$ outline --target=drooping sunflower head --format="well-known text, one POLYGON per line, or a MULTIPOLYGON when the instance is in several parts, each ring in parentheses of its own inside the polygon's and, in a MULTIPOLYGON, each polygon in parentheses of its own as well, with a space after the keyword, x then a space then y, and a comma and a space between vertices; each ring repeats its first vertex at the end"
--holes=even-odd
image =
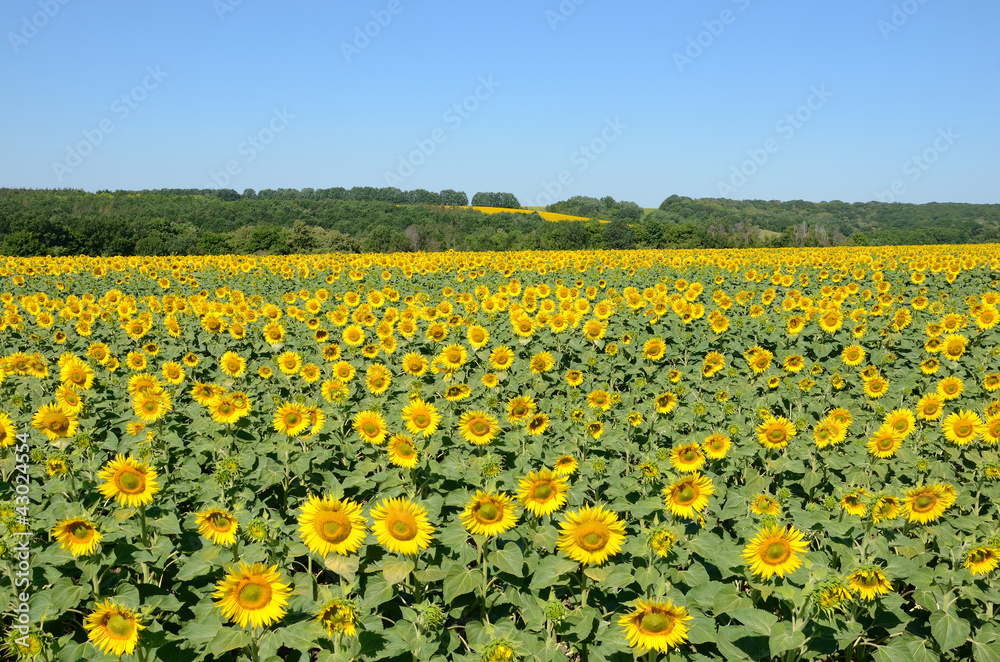
POLYGON ((357 636, 357 628, 359 621, 358 607, 353 601, 338 598, 326 603, 317 614, 317 622, 324 627, 330 636, 340 635, 353 637, 357 636))
POLYGON ((871 514, 874 522, 877 524, 883 521, 894 519, 900 516, 902 509, 899 499, 895 496, 882 494, 876 497, 872 503, 871 508, 871 514))
POLYGON ((864 600, 869 601, 886 594, 892 590, 892 585, 881 569, 873 565, 866 565, 852 572, 847 578, 850 590, 864 600))
POLYGON ((214 544, 222 546, 228 546, 236 543, 236 536, 239 526, 237 519, 228 511, 212 508, 198 513, 196 519, 200 534, 214 544))
POLYGON ((986 574, 996 569, 1000 563, 1000 549, 992 546, 985 546, 981 545, 973 548, 966 555, 964 561, 964 566, 975 576, 986 574))

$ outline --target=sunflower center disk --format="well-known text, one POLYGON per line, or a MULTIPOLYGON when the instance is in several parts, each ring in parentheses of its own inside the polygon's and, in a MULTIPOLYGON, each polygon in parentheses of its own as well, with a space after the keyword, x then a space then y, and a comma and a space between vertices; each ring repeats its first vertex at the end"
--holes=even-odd
POLYGON ((211 522, 212 528, 219 532, 228 532, 233 523, 228 518, 221 514, 212 515, 211 522))
POLYGON ((764 552, 764 557, 767 562, 774 564, 778 564, 784 562, 791 555, 791 548, 785 541, 776 541, 769 543, 764 552))
POLYGON ((417 530, 415 524, 400 519, 396 519, 388 528, 394 538, 398 540, 406 541, 411 540, 416 537, 417 530))
POLYGON ((242 609, 259 609, 265 606, 270 602, 271 594, 271 589, 269 585, 252 582, 248 582, 237 590, 237 601, 242 609))
POLYGON ((674 621, 666 615, 654 612, 643 614, 640 623, 640 629, 644 632, 652 634, 661 634, 669 632, 673 629, 674 621))
POLYGON ((692 449, 687 449, 681 454, 681 458, 683 462, 687 463, 691 463, 697 460, 698 456, 697 452, 692 449))
POLYGON ((914 500, 913 505, 913 509, 922 512, 930 511, 936 503, 936 499, 929 495, 921 495, 914 500))
POLYGON ((502 512, 494 503, 485 503, 480 505, 477 511, 477 517, 480 521, 489 522, 494 522, 501 518, 502 512))
POLYGON ((372 422, 366 422, 362 427, 366 435, 373 436, 377 435, 379 431, 378 425, 372 422))
POLYGON ((691 484, 686 484, 678 490, 675 494, 677 502, 682 505, 686 505, 694 502, 698 495, 696 490, 691 484))
POLYGON ((415 456, 415 451, 412 445, 406 442, 400 442, 396 447, 396 452, 400 457, 405 458, 411 458, 415 456))
POLYGON ((120 640, 129 639, 133 633, 134 627, 132 621, 118 613, 111 615, 106 624, 107 630, 112 637, 120 640))
POLYGON ((333 543, 340 543, 348 537, 351 531, 350 523, 348 521, 339 519, 331 519, 322 523, 321 528, 323 538, 327 541, 333 543))
POLYGON ((137 472, 126 470, 121 473, 118 478, 118 483, 120 490, 126 493, 133 494, 143 491, 145 482, 142 476, 137 472))
POLYGON ((84 523, 76 523, 70 530, 70 535, 76 540, 80 542, 87 542, 92 536, 92 529, 84 523))
POLYGON ((554 489, 551 483, 542 483, 535 486, 533 492, 533 497, 539 501, 548 501, 553 495, 554 489))

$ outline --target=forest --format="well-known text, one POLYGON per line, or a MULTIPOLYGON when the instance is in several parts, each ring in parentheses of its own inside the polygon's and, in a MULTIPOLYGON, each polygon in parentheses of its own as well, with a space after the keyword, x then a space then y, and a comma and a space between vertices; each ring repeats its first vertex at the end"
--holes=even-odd
MULTIPOLYGON (((357 187, 353 188, 236 190, 226 189, 167 189, 131 191, 0 189, 0 253, 11 256, 64 255, 278 254, 469 250, 475 251, 670 248, 699 248, 986 243, 1000 240, 1000 206, 949 203, 907 204, 697 199, 671 195, 656 209, 644 209, 634 202, 579 196, 550 205, 546 210, 583 217, 590 221, 548 222, 535 213, 482 213, 470 207, 466 192, 357 187)), ((522 209, 515 195, 503 192, 478 192, 472 197, 472 205, 522 209)))

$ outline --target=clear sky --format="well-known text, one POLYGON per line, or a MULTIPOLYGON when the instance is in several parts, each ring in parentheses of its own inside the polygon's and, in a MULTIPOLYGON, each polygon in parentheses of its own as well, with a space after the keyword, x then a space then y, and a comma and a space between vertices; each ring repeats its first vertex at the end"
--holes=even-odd
POLYGON ((81 189, 343 187, 362 186, 515 192, 524 206, 577 195, 606 196, 655 207, 668 195, 749 199, 948 201, 1000 204, 1000 4, 994 0, 535 0, 363 0, 350 2, 235 0, 5 0, 0 7, 0 186, 81 189))

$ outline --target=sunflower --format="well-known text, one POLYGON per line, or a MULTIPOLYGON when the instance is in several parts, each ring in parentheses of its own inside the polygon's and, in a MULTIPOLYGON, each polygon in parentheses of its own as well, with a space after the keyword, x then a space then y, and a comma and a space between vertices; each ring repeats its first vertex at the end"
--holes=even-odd
POLYGON ((888 392, 889 385, 887 380, 880 376, 877 376, 865 382, 864 391, 865 395, 870 398, 875 399, 882 397, 888 392))
POLYGON ((88 390, 92 387, 94 379, 94 372, 88 363, 87 363, 75 357, 63 365, 60 370, 60 381, 65 384, 79 390, 88 390))
POLYGON ((224 424, 232 424, 239 420, 244 414, 239 408, 231 395, 224 396, 216 396, 208 403, 207 407, 210 414, 216 422, 224 424))
POLYGON ((932 522, 940 518, 943 514, 954 502, 949 492, 940 485, 929 485, 908 490, 903 503, 904 511, 908 521, 924 524, 932 522))
POLYGON ((514 353, 508 346, 498 346, 491 351, 489 359, 491 365, 495 370, 502 371, 509 369, 513 363, 514 359, 514 353))
POLYGON ((45 433, 50 441, 56 441, 61 438, 66 438, 74 436, 77 430, 79 423, 76 415, 65 410, 58 403, 51 403, 41 407, 34 415, 32 421, 33 427, 45 433))
POLYGON ((976 546, 965 555, 964 566, 974 575, 984 575, 996 569, 1000 563, 1000 551, 996 547, 986 546, 976 546))
POLYGON ((655 650, 666 653, 673 646, 679 646, 688 639, 688 621, 693 620, 686 608, 675 604, 669 598, 665 603, 637 599, 632 611, 621 616, 618 622, 628 640, 629 646, 634 648, 655 650))
POLYGON ((226 511, 218 509, 208 509, 197 514, 196 521, 199 527, 199 533, 214 544, 226 547, 236 543, 236 534, 239 528, 238 522, 234 516, 226 511))
POLYGON ((454 384, 447 387, 444 394, 445 399, 452 402, 459 401, 468 397, 471 395, 471 387, 466 384, 454 384))
POLYGON ((754 373, 761 374, 767 370, 770 365, 774 355, 769 351, 758 347, 756 350, 746 355, 746 359, 754 373))
POLYGON ((870 454, 878 458, 883 459, 891 458, 901 447, 903 439, 903 435, 897 434, 895 430, 888 425, 882 425, 870 439, 867 444, 867 448, 870 454))
POLYGON ((676 446, 671 449, 669 457, 671 464, 676 471, 687 473, 696 471, 704 465, 705 461, 705 456, 702 451, 700 445, 695 443, 676 446))
POLYGON ((570 455, 565 455, 558 458, 554 464, 553 468, 556 474, 562 476, 568 476, 573 474, 577 471, 579 464, 577 459, 570 455))
POLYGON ((517 505, 512 503, 512 498, 504 493, 485 492, 478 489, 475 496, 469 501, 460 517, 460 521, 470 533, 475 535, 494 536, 505 532, 516 525, 518 518, 517 505))
POLYGON ((537 406, 532 398, 524 396, 517 396, 508 401, 507 406, 507 417, 508 421, 514 424, 527 420, 531 417, 537 406))
POLYGON ((468 361, 468 353, 464 346, 457 344, 449 344, 442 349, 439 357, 440 363, 449 371, 454 371, 458 369, 468 361))
POLYGON ((851 591, 857 593, 863 600, 870 601, 882 595, 889 593, 892 589, 891 583, 878 567, 872 566, 864 566, 851 573, 847 578, 851 591))
POLYGON ((853 490, 844 495, 839 505, 850 515, 864 516, 867 511, 867 507, 863 502, 862 498, 866 493, 862 490, 853 490))
POLYGON ((366 372, 366 387, 371 394, 375 395, 379 395, 385 392, 391 384, 391 373, 385 366, 379 363, 370 364, 366 372))
POLYGON ((71 518, 58 522, 53 529, 52 534, 60 544, 63 549, 71 553, 74 557, 90 554, 97 550, 102 535, 94 523, 86 519, 80 518, 71 518))
POLYGON ((646 360, 655 361, 661 360, 664 356, 666 348, 666 344, 661 338, 653 337, 646 341, 643 348, 643 356, 646 360))
POLYGON ((307 502, 301 509, 298 519, 300 536, 310 551, 323 556, 334 553, 346 556, 357 551, 367 535, 367 520, 361 513, 361 509, 359 505, 349 500, 342 500, 327 496, 321 498, 314 495, 309 495, 307 502))
POLYGON ((936 391, 939 396, 945 400, 950 400, 958 398, 964 392, 964 384, 960 378, 952 376, 944 378, 938 383, 936 391))
POLYGON ((538 435, 543 433, 547 428, 550 420, 547 414, 543 413, 537 413, 530 418, 526 427, 528 434, 533 435, 538 435))
POLYGON ((871 511, 873 521, 877 524, 885 520, 893 519, 897 518, 901 514, 902 508, 898 498, 890 495, 881 495, 876 498, 872 504, 871 511))
POLYGON ((88 639, 103 653, 118 656, 133 653, 139 638, 139 631, 145 627, 139 614, 110 600, 95 603, 95 610, 84 619, 84 627, 87 631, 88 639))
POLYGON ((566 512, 564 520, 560 524, 560 536, 556 547, 575 561, 585 564, 603 564, 609 557, 620 552, 625 539, 625 526, 615 513, 601 506, 593 507, 586 505, 579 510, 566 512))
POLYGON ((404 497, 385 499, 371 510, 373 525, 372 529, 380 545, 392 554, 417 555, 420 550, 428 548, 432 540, 431 536, 434 532, 434 527, 429 523, 425 508, 404 497))
POLYGON ((419 354, 414 352, 410 352, 403 357, 402 368, 404 372, 412 376, 421 376, 426 373, 428 366, 427 360, 419 354))
POLYGON ((297 436, 309 426, 310 421, 306 414, 304 407, 297 403, 285 402, 276 410, 273 420, 273 426, 276 432, 292 437, 297 436))
POLYGON ((851 367, 855 367, 863 363, 866 355, 865 350, 856 344, 853 344, 845 347, 841 354, 841 358, 844 364, 851 367))
POLYGON ((732 445, 730 437, 720 434, 712 434, 706 438, 702 445, 704 454, 707 458, 716 460, 725 458, 732 445))
POLYGON ((950 414, 944 419, 942 426, 945 438, 955 445, 966 445, 972 443, 981 433, 984 424, 976 412, 961 410, 950 414))
POLYGON ((144 422, 148 423, 157 421, 172 409, 172 404, 170 394, 164 391, 153 391, 147 390, 136 395, 133 402, 133 408, 135 415, 144 422))
POLYGON ((221 390, 213 385, 200 382, 195 382, 190 389, 191 396, 195 401, 204 406, 208 406, 211 401, 221 390))
POLYGON ((363 345, 365 340, 365 332, 361 327, 355 324, 347 326, 342 333, 342 338, 344 343, 352 347, 357 347, 363 345))
POLYGON ((663 489, 663 497, 665 505, 675 516, 693 520, 708 504, 708 499, 715 491, 710 479, 696 472, 675 482, 663 489))
POLYGON ((550 514, 561 508, 567 501, 566 495, 569 490, 566 477, 558 474, 548 469, 542 469, 538 471, 533 471, 519 481, 519 490, 518 497, 523 507, 537 517, 550 514))
POLYGON ((135 507, 151 503, 155 494, 159 491, 160 487, 156 480, 157 472, 145 462, 137 462, 131 454, 127 458, 119 453, 115 458, 103 467, 98 473, 98 477, 105 481, 97 487, 106 499, 114 498, 121 507, 135 507))
POLYGON ((221 371, 230 377, 237 378, 243 375, 246 370, 246 360, 234 352, 228 351, 223 354, 219 360, 221 371))
POLYGON ((353 428, 364 441, 371 444, 380 445, 384 442, 388 433, 386 422, 379 412, 373 411, 364 411, 356 413, 353 420, 353 428))
POLYGON ((83 408, 83 403, 78 392, 70 386, 62 385, 56 388, 55 395, 57 403, 66 413, 79 414, 83 408))
POLYGON ((359 619, 356 605, 351 600, 334 599, 323 606, 318 613, 316 621, 327 630, 328 635, 333 636, 338 635, 357 636, 357 626, 359 619))
POLYGON ((213 595, 216 599, 215 604, 222 612, 224 617, 244 628, 249 625, 254 629, 269 625, 282 619, 285 613, 291 591, 290 584, 284 583, 276 565, 268 568, 262 563, 255 563, 249 566, 240 561, 238 568, 230 570, 225 578, 217 583, 213 595))
POLYGON ((663 414, 668 414, 674 409, 678 402, 678 396, 672 392, 668 391, 660 395, 655 398, 655 406, 658 413, 663 414))
POLYGON ((766 515, 777 516, 782 511, 779 502, 772 496, 765 494, 759 494, 754 499, 750 506, 753 513, 757 515, 766 515))
POLYGON ((402 419, 405 423, 409 431, 413 434, 423 434, 425 438, 431 436, 438 428, 441 418, 434 405, 423 401, 418 398, 410 401, 411 402, 402 409, 402 419))
POLYGON ((943 342, 942 352, 948 360, 958 361, 964 353, 967 347, 968 341, 964 336, 957 334, 951 334, 946 337, 943 342))
POLYGON ((411 437, 401 434, 396 434, 391 437, 387 444, 387 451, 390 462, 396 466, 411 469, 417 466, 418 460, 418 452, 411 437))
POLYGON ((844 607, 852 598, 851 594, 844 580, 838 576, 832 579, 823 581, 818 584, 816 590, 812 595, 813 603, 828 616, 832 616, 835 611, 844 607))
POLYGON ((485 411, 471 411, 463 414, 459 420, 459 430, 463 437, 472 444, 480 446, 490 443, 500 431, 500 427, 496 419, 485 411))
POLYGON ((923 420, 937 420, 942 416, 944 409, 944 398, 936 393, 926 395, 920 398, 916 406, 917 417, 923 420))
POLYGON ((490 336, 489 332, 483 327, 479 325, 474 325, 467 328, 466 336, 469 343, 474 349, 479 349, 486 345, 490 336))
POLYGON ((782 529, 777 526, 771 526, 762 530, 748 544, 741 555, 748 564, 753 573, 767 579, 774 575, 782 576, 793 573, 802 563, 801 555, 807 551, 808 543, 803 541, 803 534, 792 526, 782 529))
POLYGON ((336 379, 343 383, 346 383, 352 380, 356 374, 356 369, 351 363, 341 360, 333 366, 333 374, 336 379))
POLYGON ((797 433, 795 426, 784 417, 769 417, 762 422, 757 428, 758 435, 758 440, 761 445, 770 450, 778 450, 787 446, 789 442, 797 433))
POLYGON ((813 429, 813 433, 815 444, 818 449, 824 448, 830 445, 835 445, 846 439, 846 431, 845 426, 840 425, 828 417, 819 422, 813 429))
POLYGON ((996 446, 1000 441, 1000 416, 996 416, 988 419, 982 426, 981 431, 982 437, 985 442, 992 446, 996 446))

